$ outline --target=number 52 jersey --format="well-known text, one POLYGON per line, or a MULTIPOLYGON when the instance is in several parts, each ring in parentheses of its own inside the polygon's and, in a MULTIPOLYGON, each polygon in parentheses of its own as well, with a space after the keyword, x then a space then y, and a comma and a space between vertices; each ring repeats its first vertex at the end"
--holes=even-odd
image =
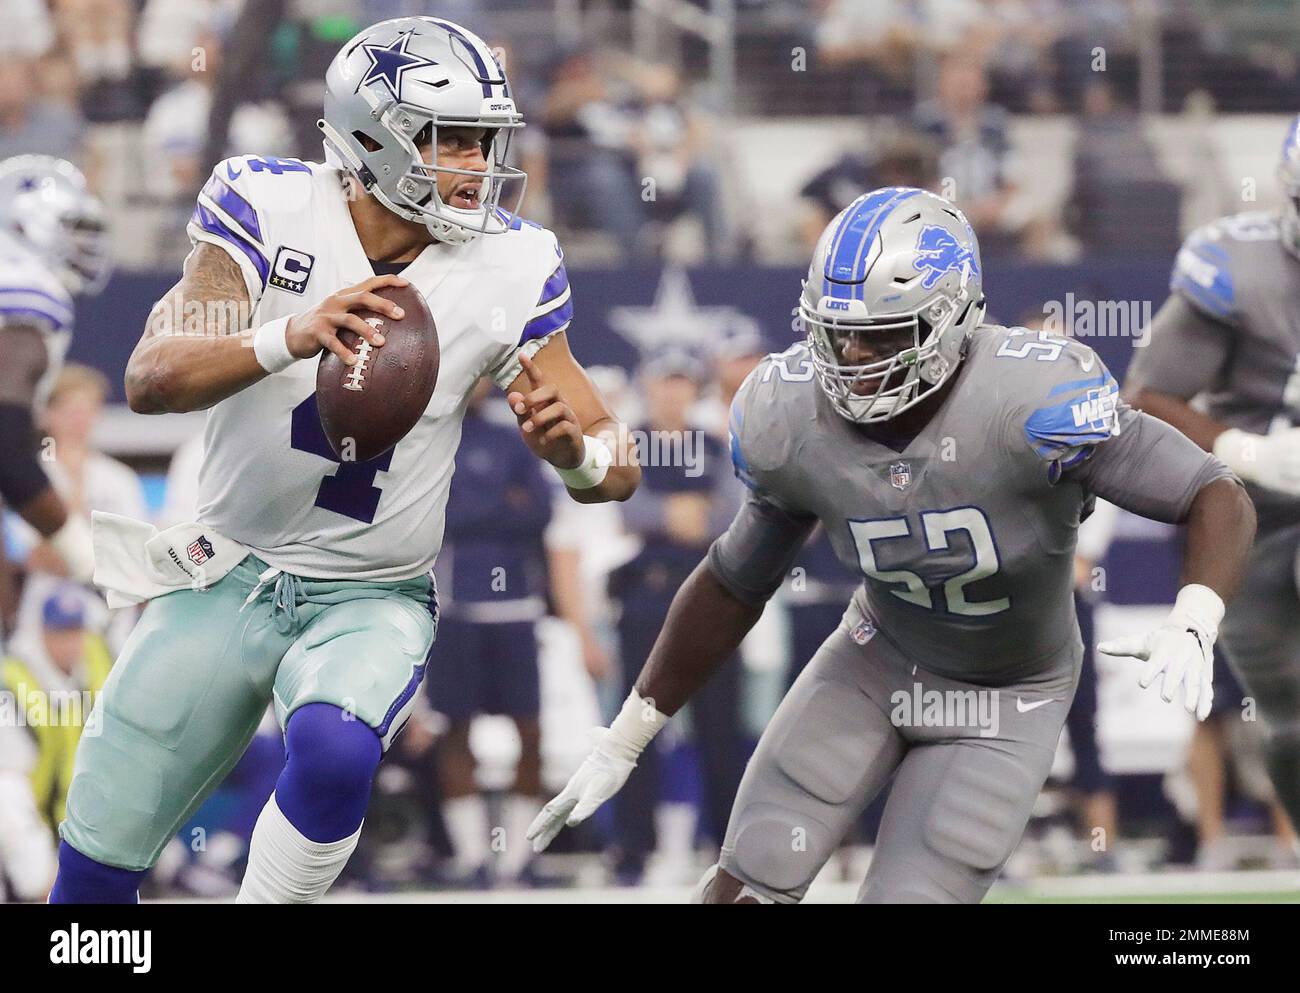
POLYGON ((805 344, 768 358, 753 371, 733 402, 730 428, 733 463, 752 493, 728 531, 709 551, 710 565, 722 584, 744 602, 759 603, 778 588, 795 553, 815 521, 820 519, 840 560, 865 578, 854 597, 867 619, 854 636, 887 638, 907 659, 932 672, 976 683, 1007 683, 1048 669, 1061 655, 1082 650, 1073 605, 1073 558, 1078 526, 1094 496, 1163 522, 1181 522, 1200 488, 1230 472, 1174 429, 1121 403, 1115 381, 1098 356, 1079 342, 1040 332, 985 326, 975 331, 951 391, 921 433, 892 447, 835 413, 815 380, 805 344))
MULTIPOLYGON (((420 575, 432 567, 442 541, 445 507, 467 398, 475 382, 486 374, 505 387, 520 373, 519 353, 533 354, 554 335, 567 329, 572 313, 568 280, 553 233, 519 220, 511 230, 459 245, 431 244, 401 272, 426 299, 439 333, 441 362, 436 388, 417 426, 390 451, 367 462, 338 462, 320 427, 315 394, 317 359, 303 360, 216 404, 208 413, 199 486, 199 519, 220 533, 247 545, 272 566, 311 578, 395 581, 420 575)), ((326 297, 375 275, 350 219, 342 172, 329 166, 295 160, 244 156, 221 161, 201 192, 188 228, 192 241, 219 246, 241 267, 252 308, 250 327, 310 309, 326 297)))

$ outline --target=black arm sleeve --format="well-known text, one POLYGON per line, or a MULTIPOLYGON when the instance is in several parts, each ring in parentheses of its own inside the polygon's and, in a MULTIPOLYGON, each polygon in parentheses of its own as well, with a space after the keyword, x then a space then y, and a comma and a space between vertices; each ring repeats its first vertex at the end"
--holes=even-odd
POLYGON ((741 602, 753 606, 764 604, 781 585, 788 569, 817 522, 816 517, 792 515, 751 493, 725 533, 714 542, 708 552, 709 566, 723 587, 741 602))
POLYGON ((6 451, 0 454, 0 496, 11 508, 20 509, 51 485, 40 465, 33 445, 34 429, 30 408, 22 404, 0 403, 0 438, 6 440, 6 451))
POLYGON ((1093 455, 1071 476, 1083 483, 1088 492, 1141 516, 1166 523, 1180 523, 1185 520, 1195 496, 1203 487, 1220 478, 1236 478, 1222 462, 1199 447, 1174 428, 1154 417, 1126 407, 1119 414, 1120 433, 1096 446, 1093 455))

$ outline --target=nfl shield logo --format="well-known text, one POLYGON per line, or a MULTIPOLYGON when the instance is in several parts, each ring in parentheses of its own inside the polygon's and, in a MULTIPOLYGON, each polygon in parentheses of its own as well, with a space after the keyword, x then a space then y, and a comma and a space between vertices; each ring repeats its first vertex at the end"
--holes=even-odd
POLYGON ((190 560, 196 565, 202 565, 211 558, 214 553, 213 547, 208 539, 204 536, 200 536, 187 547, 187 553, 190 560))
POLYGON ((911 468, 909 463, 903 461, 899 461, 890 465, 889 470, 889 477, 891 485, 896 488, 901 490, 906 488, 911 483, 911 468))

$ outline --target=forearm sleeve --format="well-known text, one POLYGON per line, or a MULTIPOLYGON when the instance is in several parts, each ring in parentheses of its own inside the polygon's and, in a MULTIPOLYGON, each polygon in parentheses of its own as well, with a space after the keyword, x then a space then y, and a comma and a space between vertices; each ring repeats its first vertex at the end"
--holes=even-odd
POLYGON ((791 564, 816 524, 816 518, 792 515, 751 493, 727 530, 711 546, 707 555, 710 568, 724 588, 743 603, 758 606, 770 598, 780 586, 791 564))
POLYGON ((1218 459, 1201 449, 1173 427, 1149 415, 1126 408, 1120 415, 1121 433, 1097 446, 1089 460, 1074 474, 1091 493, 1140 516, 1167 523, 1179 523, 1185 520, 1195 496, 1203 487, 1220 478, 1235 479, 1231 471, 1218 459))
POLYGON ((40 465, 32 443, 34 429, 30 408, 23 404, 0 403, 0 438, 8 439, 13 445, 0 461, 0 496, 7 505, 16 510, 24 506, 48 487, 51 483, 40 465))

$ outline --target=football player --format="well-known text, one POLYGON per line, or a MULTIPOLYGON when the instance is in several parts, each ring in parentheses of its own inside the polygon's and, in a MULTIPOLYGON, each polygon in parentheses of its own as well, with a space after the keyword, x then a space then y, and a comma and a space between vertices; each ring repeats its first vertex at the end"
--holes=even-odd
POLYGON ((1255 524, 1250 500, 1226 467, 1167 425, 1118 403, 1117 385, 1098 357, 1079 342, 1025 329, 985 326, 980 261, 974 234, 961 212, 931 192, 889 187, 860 197, 831 222, 817 246, 799 304, 808 340, 766 360, 750 375, 732 405, 730 454, 750 490, 746 504, 676 596, 665 626, 623 708, 578 772, 529 829, 541 848, 566 824, 578 823, 618 789, 655 733, 701 686, 753 625, 818 519, 841 559, 865 575, 842 620, 797 679, 764 733, 742 780, 720 856, 698 891, 707 902, 797 902, 850 825, 886 782, 894 781, 860 899, 869 902, 978 902, 1016 846, 1047 774, 1078 678, 1082 648, 1073 602, 1073 556, 1078 525, 1096 496, 1145 516, 1186 525, 1188 549, 1182 587, 1168 619, 1146 634, 1104 647, 1143 660, 1142 686, 1161 676, 1165 701, 1182 689, 1186 709, 1204 718, 1211 701, 1211 652, 1224 604, 1241 572, 1255 524))
POLYGON ((619 427, 566 345, 573 304, 556 237, 506 208, 524 174, 504 164, 509 136, 523 124, 502 68, 482 40, 453 22, 409 16, 375 24, 347 42, 328 69, 323 121, 326 164, 242 155, 219 163, 202 190, 188 230, 194 243, 179 283, 156 308, 125 372, 129 403, 141 413, 208 409, 197 521, 142 540, 125 524, 96 525, 96 576, 111 590, 149 600, 102 696, 103 734, 83 742, 70 795, 52 901, 134 901, 139 880, 170 838, 238 760, 271 701, 286 733, 287 765, 255 828, 240 902, 310 902, 325 894, 357 843, 375 769, 413 707, 436 626, 436 601, 429 573, 442 542, 444 510, 467 398, 480 376, 504 387, 528 448, 556 467, 576 500, 626 499, 640 479, 634 458, 618 446, 619 427), (354 312, 368 309, 400 320, 400 309, 374 291, 409 284, 425 296, 439 331, 441 362, 436 389, 420 422, 393 449, 368 462, 339 462, 320 426, 315 394, 317 356, 329 348, 351 366, 357 359, 337 336, 346 327, 381 349, 384 337, 354 312), (170 583, 156 569, 133 575, 133 563, 151 556, 193 572, 170 583))
POLYGON ((1242 594, 1223 619, 1223 644, 1227 659, 1264 719, 1268 735, 1267 760, 1274 787, 1293 824, 1300 828, 1300 600, 1296 571, 1300 561, 1300 294, 1300 120, 1298 116, 1285 136, 1279 178, 1286 201, 1280 213, 1249 212, 1222 218, 1195 231, 1182 246, 1174 264, 1170 295, 1152 321, 1149 345, 1138 353, 1125 381, 1125 395, 1134 406, 1166 421, 1227 464, 1245 482, 1259 512, 1259 535, 1243 581, 1242 594))
MULTIPOLYGON (((83 175, 70 162, 46 156, 23 155, 0 162, 0 337, 5 352, 0 374, 0 505, 7 504, 44 537, 64 560, 73 579, 89 581, 93 565, 89 524, 81 516, 70 513, 40 466, 35 443, 35 419, 61 367, 73 326, 73 295, 100 291, 110 272, 101 204, 87 190, 83 175)), ((8 621, 14 606, 0 593, 0 620, 8 621)), ((3 545, 0 541, 0 572, 5 574, 3 545)))

